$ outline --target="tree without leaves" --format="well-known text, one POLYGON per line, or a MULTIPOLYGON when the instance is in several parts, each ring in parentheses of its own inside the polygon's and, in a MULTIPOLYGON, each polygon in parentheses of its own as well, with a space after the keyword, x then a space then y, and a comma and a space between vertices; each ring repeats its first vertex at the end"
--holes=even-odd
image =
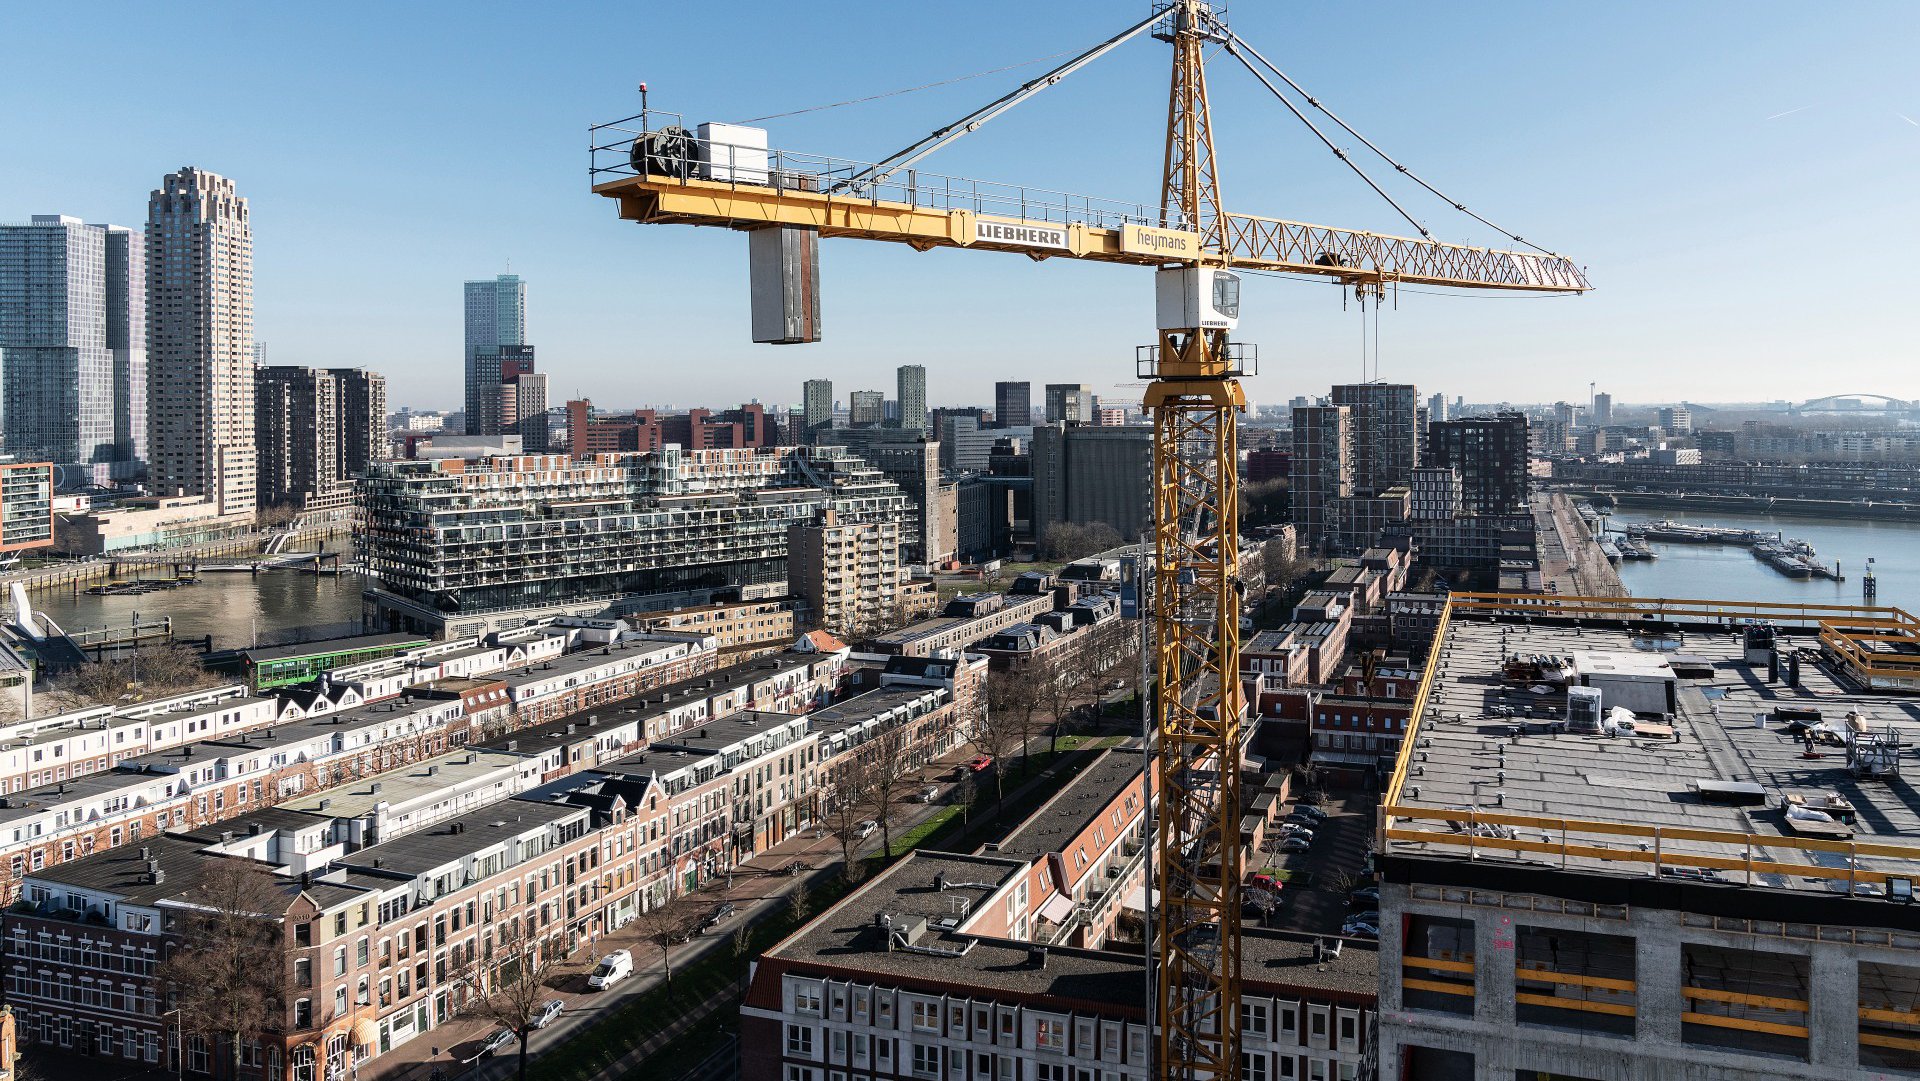
POLYGON ((1007 757, 1019 745, 1024 723, 1018 716, 1012 700, 1021 696, 1031 699, 1031 688, 1010 673, 994 672, 989 675, 986 692, 986 707, 980 710, 969 735, 971 742, 981 753, 994 759, 993 775, 997 808, 1004 803, 1004 779, 1007 757))
POLYGON ((835 778, 823 784, 819 791, 820 809, 818 821, 840 844, 843 861, 843 876, 850 882, 857 881, 860 868, 852 856, 859 839, 859 828, 866 820, 864 807, 857 784, 856 765, 850 762, 840 766, 835 778))
POLYGON ((525 1081, 529 1038, 540 1010, 554 995, 549 984, 556 967, 551 951, 542 950, 540 941, 504 934, 493 952, 463 966, 453 979, 468 993, 467 1010, 512 1032, 518 1043, 517 1077, 525 1081))
POLYGON ((70 670, 55 681, 55 688, 91 703, 103 705, 119 703, 125 696, 156 697, 213 685, 219 680, 204 669, 199 655, 189 648, 177 644, 139 649, 134 656, 86 663, 70 670))
POLYGON ((919 782, 910 760, 910 734, 904 723, 881 732, 859 749, 859 757, 855 767, 860 803, 880 827, 883 838, 883 860, 890 860, 894 856, 891 838, 891 825, 898 815, 909 785, 919 782))
POLYGON ((695 908, 690 899, 683 896, 669 896, 637 916, 631 924, 641 940, 659 948, 664 972, 664 982, 668 1000, 673 998, 673 974, 670 951, 672 945, 685 939, 695 924, 695 908))
POLYGON ((1002 748, 996 755, 996 788, 1000 786, 1007 750, 1018 749, 1024 770, 1033 732, 1035 716, 1044 706, 1039 686, 1027 673, 1010 669, 990 673, 987 686, 988 712, 993 719, 984 723, 981 727, 996 729, 1003 742, 1002 748))
POLYGON ((290 902, 291 888, 263 864, 239 858, 214 858, 199 882, 181 893, 177 900, 191 906, 179 920, 179 941, 155 972, 179 1013, 180 1029, 216 1042, 223 1037, 230 1042, 234 1077, 239 1077, 243 1044, 279 1026, 288 978, 282 918, 290 902))
POLYGON ((1052 524, 1036 544, 1036 552, 1041 558, 1060 561, 1077 560, 1120 545, 1124 541, 1114 527, 1104 522, 1082 523, 1063 523, 1052 524))

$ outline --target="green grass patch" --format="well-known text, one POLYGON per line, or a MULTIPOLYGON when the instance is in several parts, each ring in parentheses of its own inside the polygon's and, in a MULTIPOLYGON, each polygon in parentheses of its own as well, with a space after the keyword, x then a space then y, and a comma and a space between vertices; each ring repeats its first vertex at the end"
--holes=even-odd
POLYGON ((1314 879, 1314 873, 1310 871, 1296 871, 1271 866, 1260 868, 1258 872, 1269 876, 1278 882, 1295 886, 1299 888, 1307 888, 1311 886, 1314 879))
POLYGON ((899 856, 911 851, 926 843, 931 837, 945 829, 949 823, 960 816, 962 809, 957 806, 946 806, 940 808, 925 820, 905 833, 895 838, 889 856, 899 856))

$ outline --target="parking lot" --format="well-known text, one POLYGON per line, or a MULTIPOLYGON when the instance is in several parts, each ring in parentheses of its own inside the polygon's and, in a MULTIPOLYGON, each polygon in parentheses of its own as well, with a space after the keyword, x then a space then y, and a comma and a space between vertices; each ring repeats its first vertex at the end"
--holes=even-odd
MULTIPOLYGON (((1330 816, 1313 828, 1314 837, 1309 850, 1285 853, 1277 849, 1277 832, 1269 837, 1268 846, 1252 869, 1277 868, 1289 877, 1282 887, 1282 905, 1269 916, 1267 927, 1318 934, 1338 935, 1347 917, 1358 909, 1348 904, 1351 889, 1374 883, 1364 870, 1375 827, 1376 793, 1363 791, 1330 793, 1319 807, 1330 816)), ((1258 926, 1258 919, 1248 915, 1247 926, 1258 926)))

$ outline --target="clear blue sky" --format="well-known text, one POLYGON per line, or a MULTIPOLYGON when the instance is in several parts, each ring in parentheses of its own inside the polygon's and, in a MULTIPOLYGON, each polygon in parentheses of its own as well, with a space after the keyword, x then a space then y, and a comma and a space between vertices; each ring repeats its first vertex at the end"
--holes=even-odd
MULTIPOLYGON (((1112 385, 1131 380, 1133 346, 1151 338, 1150 275, 1135 269, 837 241, 823 248, 824 344, 773 348, 747 342, 745 238, 724 231, 632 226, 586 189, 586 125, 634 112, 637 81, 689 120, 745 118, 948 78, 1085 46, 1144 13, 1146 1, 946 5, 360 3, 269 5, 214 2, 184 8, 130 3, 8 5, 0 15, 8 68, 0 95, 0 219, 54 211, 137 226, 149 191, 167 170, 189 163, 231 176, 254 208, 257 327, 274 363, 366 365, 389 375, 394 404, 453 408, 460 398, 460 282, 511 268, 529 281, 530 333, 558 397, 584 392, 603 405, 794 402, 803 377, 830 376, 838 391, 891 385, 894 364, 925 362, 934 403, 988 402, 995 377, 1112 385)), ((1235 28, 1360 130, 1492 219, 1585 263, 1600 291, 1580 300, 1403 295, 1382 318, 1381 375, 1474 400, 1583 398, 1589 379, 1626 401, 1800 398, 1853 390, 1920 398, 1914 263, 1920 256, 1920 69, 1912 4, 1284 4, 1233 3, 1235 28)), ((932 170, 1138 201, 1156 200, 1165 108, 1166 46, 1145 38, 926 163, 932 170)), ((1226 199, 1233 210, 1391 232, 1402 224, 1224 55, 1211 66, 1226 199)), ((1330 285, 1257 280, 1239 336, 1262 350, 1254 398, 1270 402, 1358 376, 1362 320, 1330 285)), ((770 122, 775 145, 871 161, 1042 69, 1030 67, 925 92, 770 122)), ((1491 232, 1415 196, 1410 203, 1442 239, 1494 242, 1491 232)))

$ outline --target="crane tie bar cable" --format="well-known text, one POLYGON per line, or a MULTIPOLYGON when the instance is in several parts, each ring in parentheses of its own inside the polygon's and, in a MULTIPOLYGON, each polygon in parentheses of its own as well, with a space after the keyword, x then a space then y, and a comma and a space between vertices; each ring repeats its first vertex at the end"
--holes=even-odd
POLYGON ((1216 22, 1222 32, 1228 34, 1230 41, 1244 47, 1256 60, 1303 97, 1309 105, 1321 113, 1399 172, 1456 210, 1491 228, 1514 242, 1550 256, 1558 255, 1487 219, 1438 189, 1391 156, 1344 121, 1252 46, 1216 22))
POLYGON ((1070 51, 1064 51, 988 70, 923 84, 845 100, 750 118, 736 122, 742 124, 750 124, 865 103, 954 84, 1029 66, 1068 55, 1070 51))
POLYGON ((1417 220, 1376 182, 1341 148, 1330 139, 1283 93, 1256 68, 1253 63, 1236 48, 1238 38, 1229 34, 1225 42, 1226 51, 1236 59, 1331 150, 1334 155, 1345 164, 1416 229, 1423 238, 1431 241, 1433 237, 1427 228, 1417 220))

